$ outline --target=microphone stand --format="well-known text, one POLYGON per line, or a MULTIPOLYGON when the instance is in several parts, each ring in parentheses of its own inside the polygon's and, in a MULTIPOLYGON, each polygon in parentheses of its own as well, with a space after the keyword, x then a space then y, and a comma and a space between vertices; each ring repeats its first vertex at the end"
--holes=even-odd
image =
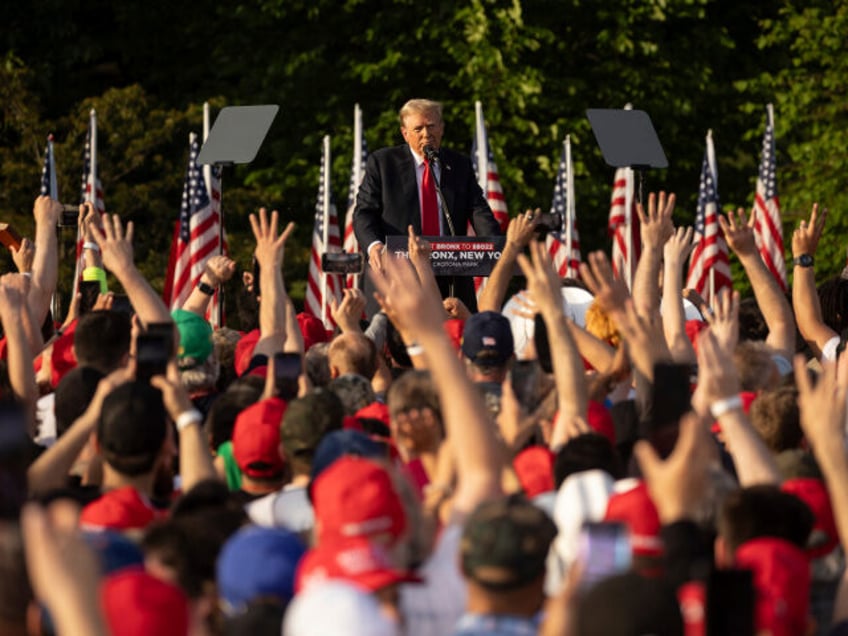
MULTIPOLYGON (((451 215, 442 192, 440 182, 440 178, 433 169, 433 178, 437 194, 440 212, 448 222, 449 231, 451 236, 456 236, 456 232, 451 215)), ((428 152, 425 149, 425 154, 429 162, 434 165, 438 164, 440 168, 444 168, 436 152, 432 151, 428 152)), ((455 296, 454 290, 455 282, 455 277, 451 276, 449 284, 449 293, 451 297, 455 296)))

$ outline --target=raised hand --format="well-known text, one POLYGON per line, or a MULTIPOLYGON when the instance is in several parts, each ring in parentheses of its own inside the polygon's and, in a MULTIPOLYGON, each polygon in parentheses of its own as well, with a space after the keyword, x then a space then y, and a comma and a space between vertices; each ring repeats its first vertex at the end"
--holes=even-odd
POLYGON ((648 209, 646 213, 641 203, 637 204, 636 208, 640 223, 642 241, 644 249, 660 249, 675 231, 671 218, 675 206, 676 198, 674 193, 667 196, 665 192, 661 191, 658 196, 654 193, 650 193, 648 199, 648 209))
POLYGON ((366 304, 366 298, 362 291, 358 289, 352 288, 343 290, 341 302, 337 302, 335 298, 330 298, 328 301, 333 319, 343 333, 356 332, 361 332, 359 322, 363 314, 366 304))
POLYGON ((440 296, 431 287, 421 284, 410 262, 406 258, 388 257, 384 263, 383 271, 379 273, 372 271, 371 276, 377 290, 375 297, 401 333, 415 337, 418 332, 434 328, 440 329, 445 315, 440 296))
POLYGON ((412 225, 408 225, 408 248, 409 258, 418 272, 423 267, 430 268, 430 256, 432 252, 432 248, 430 242, 417 235, 416 234, 412 225))
POLYGON ((594 295, 596 301, 604 312, 610 315, 616 312, 622 312, 630 295, 624 282, 614 277, 612 268, 604 252, 596 251, 588 255, 588 263, 580 263, 580 272, 582 280, 594 295))
POLYGON ((708 437, 706 430, 695 415, 690 413, 681 419, 679 436, 673 451, 665 461, 661 459, 648 441, 639 441, 633 449, 652 499, 656 506, 659 517, 663 524, 668 524, 685 519, 692 519, 701 505, 702 497, 707 484, 709 467, 715 456, 715 446, 708 437))
POLYGON ((819 204, 814 202, 809 221, 801 220, 797 229, 793 232, 792 241, 792 252, 794 259, 803 254, 814 255, 825 226, 828 210, 824 207, 819 214, 819 204))
POLYGON ((528 210, 523 214, 519 214, 509 221, 506 234, 506 242, 521 251, 528 245, 533 238, 541 215, 541 210, 538 208, 534 210, 528 210))
POLYGON ((471 312, 463 302, 463 301, 455 297, 450 297, 443 300, 443 306, 449 317, 455 319, 466 320, 471 317, 471 312))
POLYGON ((234 274, 236 269, 236 265, 235 261, 224 255, 216 255, 209 258, 206 263, 204 274, 209 280, 209 284, 214 287, 230 280, 234 274))
POLYGON ((665 244, 663 254, 666 262, 674 264, 676 267, 680 267, 692 251, 694 247, 692 240, 694 234, 694 230, 691 226, 685 228, 681 227, 676 229, 665 244))
POLYGON ((36 198, 33 210, 33 214, 36 224, 47 226, 56 226, 62 216, 63 208, 62 204, 46 195, 41 195, 36 198))
POLYGON ((31 273, 35 254, 35 247, 32 241, 24 236, 21 241, 19 248, 16 250, 13 248, 11 249, 12 257, 17 269, 21 273, 31 273))
POLYGON ((278 226, 279 214, 276 210, 272 212, 269 219, 265 208, 260 208, 258 216, 253 214, 249 217, 254 236, 256 240, 255 256, 262 270, 270 270, 281 267, 284 260, 284 253, 285 243, 294 230, 294 223, 290 221, 282 233, 278 235, 278 226))
POLYGON ((754 233, 755 215, 753 214, 748 219, 743 208, 738 208, 735 214, 731 211, 727 213, 727 216, 719 215, 718 221, 729 247, 741 258, 748 256, 752 256, 757 254, 757 247, 754 233))
POLYGON ((91 232, 101 251, 104 267, 115 273, 124 272, 134 267, 132 242, 133 238, 134 227, 131 221, 127 225, 125 231, 119 215, 112 215, 111 218, 104 216, 102 228, 98 228, 94 224, 90 224, 91 232))
POLYGON ((717 294, 714 309, 702 312, 705 319, 708 323, 720 347, 725 351, 732 353, 735 349, 738 342, 740 295, 738 291, 731 291, 725 288, 717 294))
POLYGON ((533 261, 522 254, 518 256, 518 262, 527 280, 527 288, 542 315, 549 319, 563 312, 561 286, 560 280, 552 265, 549 253, 542 242, 532 241, 530 245, 530 253, 533 261))

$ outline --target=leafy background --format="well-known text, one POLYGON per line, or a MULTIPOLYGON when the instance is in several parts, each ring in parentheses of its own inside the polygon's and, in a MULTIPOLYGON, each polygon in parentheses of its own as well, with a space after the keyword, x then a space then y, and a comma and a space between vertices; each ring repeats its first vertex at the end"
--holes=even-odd
MULTIPOLYGON (((848 76, 843 37, 848 30, 848 1, 628 0, 606 3, 571 0, 476 0, 424 3, 407 0, 262 0, 248 3, 78 0, 45 0, 8 6, 0 37, 0 219, 32 235, 31 204, 37 192, 46 135, 54 133, 62 201, 78 201, 87 112, 98 109, 99 167, 107 208, 137 223, 137 263, 157 288, 162 287, 173 222, 178 213, 189 131, 201 131, 203 101, 211 101, 213 113, 225 105, 275 103, 282 108, 255 162, 224 173, 224 208, 232 252, 241 267, 249 267, 251 244, 247 214, 263 204, 298 222, 294 249, 287 250, 286 277, 296 301, 303 297, 323 135, 332 135, 332 190, 341 214, 346 203, 352 151, 353 104, 361 104, 369 149, 400 143, 396 111, 407 98, 427 96, 445 102, 446 144, 466 152, 471 146, 475 100, 481 100, 510 212, 549 205, 563 136, 572 134, 578 221, 583 250, 609 249, 606 223, 613 170, 604 164, 585 116, 586 108, 634 106, 651 114, 671 167, 649 174, 648 188, 676 191, 680 203, 675 222, 692 223, 707 128, 714 133, 723 206, 751 206, 767 103, 775 103, 779 186, 787 248, 793 227, 817 200, 832 211, 816 268, 820 277, 837 273, 845 263, 846 193, 844 189, 848 76)), ((62 281, 70 279, 70 259, 64 259, 62 281)), ((734 262, 737 287, 748 287, 734 262)), ((62 233, 62 243, 70 249, 74 237, 62 233)))

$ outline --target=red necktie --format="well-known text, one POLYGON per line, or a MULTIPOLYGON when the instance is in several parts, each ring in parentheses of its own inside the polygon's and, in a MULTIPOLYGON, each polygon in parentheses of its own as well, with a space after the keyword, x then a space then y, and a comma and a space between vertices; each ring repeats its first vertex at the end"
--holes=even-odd
POLYGON ((421 186, 421 200, 422 204, 421 217, 421 234, 424 236, 440 236, 439 209, 434 177, 429 162, 424 160, 424 171, 421 186))

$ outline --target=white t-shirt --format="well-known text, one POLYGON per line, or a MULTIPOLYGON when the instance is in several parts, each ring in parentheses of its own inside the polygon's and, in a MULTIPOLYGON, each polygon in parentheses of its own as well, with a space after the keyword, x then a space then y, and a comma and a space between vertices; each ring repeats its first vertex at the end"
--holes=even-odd
POLYGON ((405 621, 405 636, 440 636, 453 633, 457 622, 465 611, 467 593, 466 584, 459 567, 459 553, 463 527, 459 524, 451 524, 443 529, 438 539, 434 551, 417 572, 425 581, 420 584, 403 584, 400 589, 400 608, 405 621))
POLYGON ((282 490, 272 493, 248 503, 245 507, 247 514, 254 524, 265 527, 284 528, 297 533, 308 534, 314 528, 314 515, 312 506, 309 500, 305 486, 299 486, 285 485, 282 490))

